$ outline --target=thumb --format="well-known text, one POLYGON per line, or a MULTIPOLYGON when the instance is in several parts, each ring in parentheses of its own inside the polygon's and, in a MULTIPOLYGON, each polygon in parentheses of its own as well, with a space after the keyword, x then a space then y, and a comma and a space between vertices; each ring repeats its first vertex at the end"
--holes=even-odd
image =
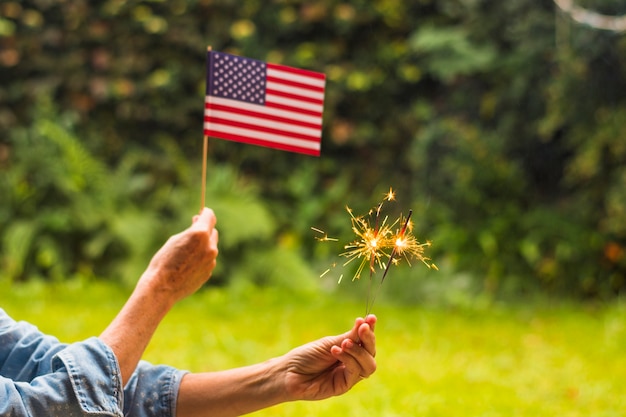
POLYGON ((204 207, 198 215, 193 216, 192 220, 192 224, 191 228, 203 230, 209 230, 213 229, 216 223, 216 217, 212 209, 204 207))

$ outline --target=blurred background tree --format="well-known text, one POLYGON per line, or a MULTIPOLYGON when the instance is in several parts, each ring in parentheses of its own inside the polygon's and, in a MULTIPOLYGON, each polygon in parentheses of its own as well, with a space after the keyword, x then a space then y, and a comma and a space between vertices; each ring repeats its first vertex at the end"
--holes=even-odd
MULTIPOLYGON (((152 252, 193 215, 199 202, 205 47, 327 73, 322 155, 320 159, 217 140, 210 141, 208 202, 219 214, 223 260, 216 280, 310 287, 335 253, 315 242, 309 227, 318 225, 332 234, 350 233, 345 204, 360 212, 368 211, 391 186, 398 191, 398 209, 414 208, 415 232, 420 239, 433 239, 432 255, 443 271, 424 280, 402 280, 403 293, 419 293, 427 281, 454 282, 454 277, 467 276, 471 290, 492 296, 521 296, 541 291, 576 297, 613 297, 625 289, 626 257, 626 38, 622 32, 598 29, 576 22, 551 1, 511 0, 503 3, 477 0, 233 1, 229 0, 165 1, 114 0, 58 2, 46 0, 0 2, 0 194, 1 276, 8 280, 63 279, 75 276, 95 276, 133 282, 152 252)), ((581 0, 575 4, 609 15, 626 15, 626 3, 616 0, 581 0)), ((414 267, 407 275, 425 276, 414 267)))

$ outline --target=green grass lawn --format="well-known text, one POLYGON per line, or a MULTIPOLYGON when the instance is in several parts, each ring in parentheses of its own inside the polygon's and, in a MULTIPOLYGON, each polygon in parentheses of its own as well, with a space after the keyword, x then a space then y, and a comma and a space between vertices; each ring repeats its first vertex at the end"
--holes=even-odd
MULTIPOLYGON (((504 306, 476 309, 455 309, 396 306, 380 303, 373 308, 378 317, 378 372, 344 396, 314 403, 289 403, 258 412, 252 416, 373 416, 380 417, 403 416, 537 416, 582 417, 623 416, 626 412, 626 305, 619 303, 595 307, 556 303, 552 305, 504 306)), ((151 362, 169 364, 194 371, 216 370, 249 364, 282 354, 290 348, 328 334, 340 333, 352 325, 354 317, 363 314, 363 304, 334 295, 322 294, 312 297, 295 296, 273 291, 240 292, 210 289, 193 296, 178 305, 160 327, 145 356, 151 362)), ((75 283, 49 286, 29 284, 23 287, 0 288, 0 306, 16 319, 27 320, 67 342, 98 334, 121 306, 128 292, 110 285, 75 283)))

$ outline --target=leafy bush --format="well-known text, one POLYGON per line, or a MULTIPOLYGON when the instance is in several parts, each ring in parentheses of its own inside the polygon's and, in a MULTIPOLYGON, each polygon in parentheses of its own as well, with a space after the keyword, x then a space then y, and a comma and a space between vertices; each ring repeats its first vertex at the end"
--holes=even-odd
MULTIPOLYGON (((108 166, 88 150, 85 142, 76 136, 73 118, 56 111, 49 100, 42 100, 36 109, 38 116, 32 127, 13 130, 10 137, 10 157, 2 167, 0 224, 2 276, 11 281, 36 278, 55 281, 77 277, 104 277, 132 284, 142 272, 152 255, 170 235, 183 229, 199 206, 199 188, 190 189, 196 179, 200 182, 199 169, 190 169, 190 163, 180 154, 178 147, 164 139, 158 148, 149 153, 139 149, 126 153, 116 166, 108 166)), ((221 235, 221 262, 214 281, 226 283, 230 276, 238 276, 247 270, 252 281, 278 284, 292 280, 301 285, 311 278, 295 247, 287 247, 275 241, 276 222, 253 186, 243 184, 230 167, 212 166, 209 171, 208 200, 218 216, 221 235), (277 271, 260 266, 279 261, 283 268, 277 271)))
MULTIPOLYGON (((322 159, 316 159, 220 141, 211 142, 211 176, 217 183, 224 170, 231 185, 219 189, 209 205, 225 204, 221 221, 249 230, 231 230, 237 238, 223 243, 234 251, 260 243, 284 244, 317 265, 329 256, 311 237, 309 226, 345 231, 344 205, 366 210, 392 185, 398 192, 400 206, 416 210, 416 229, 435 242, 433 254, 492 296, 504 291, 515 296, 538 290, 584 297, 610 297, 626 289, 625 171, 626 43, 621 35, 576 24, 547 1, 515 0, 503 2, 326 0, 317 2, 197 1, 146 2, 139 0, 98 2, 25 0, 0 3, 2 50, 0 54, 0 126, 11 140, 0 139, 0 161, 7 198, 0 205, 5 240, 3 257, 11 277, 28 277, 24 264, 55 277, 70 267, 103 270, 123 259, 136 266, 154 247, 133 240, 138 232, 154 243, 166 235, 161 224, 181 224, 194 204, 198 141, 201 131, 206 47, 327 73, 322 159), (49 96, 60 112, 45 123, 33 109, 41 96, 49 96), (62 253, 47 233, 65 237, 70 246, 89 242, 62 253), (68 160, 61 166, 41 164, 50 155, 68 160), (239 193, 242 181, 250 185, 245 198, 239 193), (246 215, 259 216, 253 224, 246 215), (78 147, 70 138, 81 137, 78 147)), ((623 14, 623 4, 613 0, 605 5, 609 13, 623 14)))

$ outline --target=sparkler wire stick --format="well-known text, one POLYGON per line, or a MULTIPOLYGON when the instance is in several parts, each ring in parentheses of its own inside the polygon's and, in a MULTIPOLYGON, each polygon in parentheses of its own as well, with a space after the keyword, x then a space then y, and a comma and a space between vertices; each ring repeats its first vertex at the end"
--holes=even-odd
MULTIPOLYGON (((371 301, 369 300, 370 298, 369 286, 368 289, 368 299, 366 309, 365 318, 369 314, 373 305, 377 295, 384 281, 397 252, 397 245, 394 245, 388 261, 384 270, 383 275, 371 301)), ((398 240, 404 237, 406 230, 409 224, 410 219, 412 215, 412 210, 410 210, 405 220, 405 222, 399 234, 398 240)), ((370 281, 371 279, 371 270, 370 272, 370 281)))
MULTIPOLYGON (((370 310, 369 302, 373 278, 374 271, 375 267, 375 260, 374 253, 370 253, 370 266, 368 287, 367 291, 366 308, 366 313, 370 310)), ((374 238, 378 237, 379 227, 379 223, 380 213, 383 205, 382 201, 377 208, 375 220, 374 238)), ((366 316, 367 318, 367 313, 366 316)))

